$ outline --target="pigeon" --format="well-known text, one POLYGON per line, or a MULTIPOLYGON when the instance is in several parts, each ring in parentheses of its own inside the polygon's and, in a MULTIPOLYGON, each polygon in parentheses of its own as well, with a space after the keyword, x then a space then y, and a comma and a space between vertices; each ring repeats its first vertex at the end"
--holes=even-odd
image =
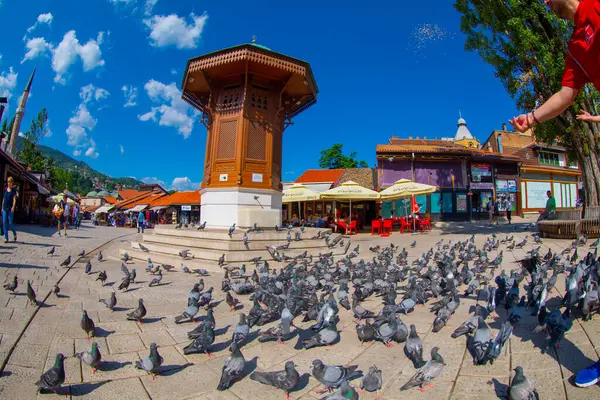
POLYGON ((143 370, 151 374, 153 381, 156 374, 160 374, 160 367, 165 359, 161 356, 158 352, 156 343, 151 343, 150 348, 150 352, 148 356, 143 359, 139 360, 135 362, 135 368, 143 370))
POLYGON ((366 309, 362 306, 359 303, 358 297, 355 295, 353 295, 352 311, 353 311, 355 318, 355 322, 357 322, 361 319, 371 318, 375 318, 376 315, 373 312, 366 309))
POLYGON ((103 260, 103 256, 102 251, 99 251, 97 258, 98 262, 102 262, 103 260))
POLYGON ((226 302, 230 307, 229 311, 231 312, 237 309, 237 305, 241 302, 238 299, 233 297, 229 291, 227 291, 226 298, 226 302))
POLYGON ((476 330, 478 326, 479 318, 482 314, 483 310, 482 306, 476 304, 476 307, 474 315, 468 318, 458 327, 455 330, 451 335, 452 338, 456 338, 466 334, 471 334, 476 330))
POLYGON ((161 264, 161 266, 165 271, 169 272, 173 269, 176 268, 172 265, 168 264, 161 264))
POLYGON ((360 388, 368 392, 377 392, 377 398, 379 398, 379 391, 382 387, 382 371, 380 370, 374 365, 374 366, 369 367, 369 371, 362 379, 360 384, 360 388))
POLYGON ((78 255, 79 258, 84 257, 86 252, 84 248, 78 255))
POLYGON ((82 318, 80 324, 81 328, 86 332, 88 341, 91 337, 95 337, 95 325, 93 321, 88 315, 86 310, 83 310, 82 318))
POLYGON ((201 335, 204 331, 209 325, 214 329, 215 325, 216 325, 212 308, 209 308, 207 314, 207 315, 203 321, 195 328, 191 331, 188 332, 188 338, 190 339, 194 339, 201 335))
POLYGON ((144 252, 148 252, 150 251, 147 247, 140 243, 139 242, 138 247, 144 252))
POLYGON ((77 353, 74 354, 78 359, 92 368, 92 373, 95 373, 99 366, 101 362, 101 354, 98 348, 97 342, 92 342, 90 352, 86 351, 77 353))
POLYGON ((70 255, 59 265, 62 266, 68 267, 71 262, 71 257, 70 255))
POLYGON ((120 284, 118 288, 118 290, 123 290, 127 291, 129 286, 131 282, 130 276, 128 275, 126 275, 120 284))
POLYGON ((518 366, 514 369, 515 375, 511 382, 508 392, 508 400, 539 400, 539 395, 535 387, 535 381, 529 379, 524 375, 522 366, 518 366))
MULTIPOLYGON (((194 334, 193 341, 183 349, 185 355, 192 354, 205 353, 209 357, 213 357, 209 350, 215 339, 214 327, 214 323, 203 321, 202 326, 202 331, 194 334)), ((189 332, 187 337, 189 337, 191 332, 189 332)))
POLYGON ((415 248, 417 244, 416 240, 415 242, 414 240, 413 243, 411 243, 410 247, 413 248, 415 248))
POLYGON ((121 261, 125 262, 126 264, 127 262, 128 261, 132 259, 132 257, 126 252, 124 252, 121 257, 121 261))
POLYGON ((115 292, 111 292, 110 298, 108 299, 100 299, 99 302, 104 304, 106 307, 112 311, 113 311, 115 306, 116 306, 117 302, 116 296, 115 292))
POLYGON ((285 391, 286 395, 286 399, 290 399, 289 393, 299 382, 300 376, 295 367, 297 366, 291 361, 287 361, 284 366, 284 370, 269 372, 261 372, 255 371, 250 375, 250 379, 266 385, 272 386, 278 389, 285 391))
POLYGON ((343 381, 340 386, 340 390, 336 392, 332 393, 321 398, 320 400, 358 400, 359 396, 355 389, 351 386, 350 386, 348 381, 343 381))
POLYGON ((104 286, 105 281, 107 280, 107 276, 106 271, 101 271, 96 279, 96 280, 100 280, 103 286, 104 286))
POLYGON ((3 286, 6 291, 10 291, 14 294, 18 286, 18 280, 16 275, 14 275, 11 282, 8 283, 3 285, 3 286))
POLYGON ((322 393, 340 387, 343 382, 356 379, 362 376, 362 371, 358 370, 358 365, 342 366, 341 365, 333 366, 326 365, 319 359, 312 360, 312 373, 313 377, 323 384, 326 388, 315 392, 322 393))
POLYGON ((279 324, 264 331, 260 332, 259 342, 265 342, 271 340, 277 340, 277 342, 281 344, 290 337, 290 328, 293 324, 293 316, 287 307, 283 309, 281 315, 281 319, 279 324))
POLYGON ((47 255, 53 256, 55 252, 55 246, 53 246, 47 253, 47 255))
POLYGON ((228 236, 231 238, 236 228, 236 223, 235 223, 229 228, 228 232, 228 236))
POLYGON ((235 327, 232 333, 232 337, 231 342, 237 344, 238 347, 242 347, 245 343, 248 335, 250 327, 246 321, 246 317, 244 313, 241 313, 239 317, 239 322, 235 327))
POLYGON ((417 372, 405 385, 400 388, 401 391, 407 390, 413 387, 419 386, 421 391, 425 391, 423 387, 425 385, 429 385, 432 380, 440 376, 443 372, 445 364, 442 356, 438 353, 439 349, 437 346, 431 349, 431 360, 421 367, 417 372))
POLYGON ((512 335, 514 327, 508 319, 502 325, 496 336, 491 344, 490 349, 487 356, 491 364, 497 359, 502 352, 504 347, 512 335))
POLYGON ((225 254, 223 253, 218 260, 218 266, 220 267, 224 265, 225 263, 225 254))
POLYGON ((395 337, 399 331, 400 326, 399 322, 394 313, 389 317, 389 322, 385 322, 378 326, 375 331, 375 337, 380 340, 388 347, 393 347, 391 342, 395 337))
POLYGON ((316 334, 310 338, 303 341, 302 344, 305 349, 309 349, 314 347, 330 345, 335 342, 339 339, 339 333, 336 324, 335 319, 332 319, 327 326, 322 329, 316 334))
POLYGON ((143 319, 147 312, 142 298, 140 298, 138 302, 138 308, 132 312, 127 314, 127 320, 137 321, 138 324, 141 324, 143 319))
POLYGON ((59 353, 56 356, 54 365, 48 370, 41 375, 39 380, 35 383, 39 388, 40 392, 44 390, 50 390, 57 394, 58 394, 56 390, 59 389, 64 382, 66 377, 65 378, 64 360, 65 358, 63 354, 59 353))
POLYGON ((89 259, 86 263, 85 268, 85 273, 89 275, 91 273, 92 265, 90 260, 89 259))
POLYGON ((36 294, 31 285, 30 281, 28 279, 27 284, 27 295, 29 302, 33 305, 37 305, 36 294))
POLYGON ((189 249, 186 249, 179 251, 178 255, 184 259, 190 258, 194 258, 193 254, 191 254, 189 249))
POLYGON ((189 268, 182 263, 181 264, 181 268, 184 273, 191 274, 192 272, 189 268))
POLYGON ((182 223, 178 223, 175 227, 174 229, 181 229, 183 224, 182 223))
POLYGON ((122 272, 125 276, 129 276, 130 274, 130 272, 127 266, 123 263, 122 262, 120 268, 122 272))
POLYGON ((407 357, 412 361, 415 368, 419 368, 424 367, 425 363, 422 357, 423 348, 423 344, 420 338, 417 333, 415 325, 411 323, 410 328, 410 332, 408 337, 405 343, 404 351, 407 357))
POLYGON ((478 318, 477 328, 473 336, 469 342, 468 345, 470 349, 473 356, 473 363, 476 365, 485 365, 488 360, 488 353, 492 344, 490 340, 491 334, 490 328, 480 315, 478 318))
POLYGON ((230 346, 231 355, 225 359, 223 368, 222 369, 221 377, 218 385, 217 390, 222 391, 229 388, 238 380, 242 378, 245 365, 245 359, 238 346, 234 341, 230 346))
POLYGON ((187 308, 183 311, 182 315, 176 316, 175 319, 175 323, 180 324, 178 323, 187 322, 193 322, 194 318, 197 314, 199 310, 199 307, 198 302, 199 298, 197 299, 192 298, 190 303, 189 303, 187 308))
POLYGON ((198 230, 204 230, 206 226, 207 222, 205 220, 204 223, 203 223, 196 228, 198 230))
POLYGON ((199 268, 200 269, 194 269, 191 271, 195 274, 202 276, 209 276, 208 270, 199 268))
POLYGON ((154 285, 159 285, 162 280, 162 272, 160 269, 158 272, 158 276, 152 279, 153 280, 149 283, 149 287, 156 286, 154 285))
POLYGON ((59 284, 55 284, 53 288, 53 292, 57 298, 58 296, 59 298, 60 289, 58 285, 59 284))

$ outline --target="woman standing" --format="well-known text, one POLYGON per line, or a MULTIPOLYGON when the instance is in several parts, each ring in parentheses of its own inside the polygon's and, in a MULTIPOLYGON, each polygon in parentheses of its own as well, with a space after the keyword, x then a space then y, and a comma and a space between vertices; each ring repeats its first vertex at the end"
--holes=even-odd
POLYGON ((13 232, 15 243, 17 240, 17 234, 13 224, 13 220, 16 204, 17 190, 13 187, 14 181, 12 177, 8 177, 7 182, 7 188, 3 195, 2 218, 4 231, 5 243, 8 243, 9 241, 8 233, 9 229, 13 232))

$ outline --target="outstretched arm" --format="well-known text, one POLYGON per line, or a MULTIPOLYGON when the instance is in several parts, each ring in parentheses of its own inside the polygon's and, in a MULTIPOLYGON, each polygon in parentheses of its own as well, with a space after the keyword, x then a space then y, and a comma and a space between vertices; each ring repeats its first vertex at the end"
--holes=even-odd
POLYGON ((600 123, 600 115, 593 116, 591 114, 584 110, 578 116, 577 114, 577 119, 596 123, 600 123))
POLYGON ((509 121, 517 131, 522 132, 522 133, 535 126, 546 121, 554 118, 564 112, 573 102, 578 94, 579 90, 565 86, 564 85, 560 90, 548 99, 544 104, 534 111, 526 114, 522 114, 509 121))

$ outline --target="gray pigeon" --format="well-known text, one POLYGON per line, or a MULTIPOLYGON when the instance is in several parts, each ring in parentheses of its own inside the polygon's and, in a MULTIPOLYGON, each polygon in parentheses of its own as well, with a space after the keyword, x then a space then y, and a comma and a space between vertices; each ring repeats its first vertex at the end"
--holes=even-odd
POLYGON ((202 321, 202 331, 198 332, 196 328, 194 331, 188 333, 188 338, 190 335, 190 333, 194 333, 193 340, 190 344, 183 349, 185 354, 205 353, 207 356, 212 357, 212 355, 209 350, 215 339, 214 327, 214 323, 205 321, 202 321))
POLYGON ((155 375, 160 373, 160 367, 165 359, 161 356, 158 352, 156 343, 151 343, 150 348, 150 352, 148 356, 143 359, 139 360, 135 362, 135 368, 143 370, 151 374, 154 381, 155 375))
POLYGON ((377 392, 377 397, 379 397, 379 391, 382 387, 382 371, 380 370, 374 365, 369 368, 369 371, 363 378, 360 385, 361 389, 370 392, 377 392))
POLYGON ((229 388, 237 381, 242 378, 245 365, 245 359, 238 346, 234 341, 230 347, 231 355, 225 359, 223 368, 222 369, 221 377, 218 385, 217 390, 222 391, 229 388))
POLYGON ((325 386, 325 389, 316 392, 319 393, 323 393, 327 391, 330 391, 334 388, 340 387, 343 382, 359 378, 362 376, 362 371, 358 370, 358 365, 344 366, 339 365, 333 366, 326 365, 319 359, 312 360, 312 376, 315 378, 325 386))
POLYGON ((424 391, 423 386, 429 384, 434 379, 440 376, 443 372, 445 364, 442 356, 438 354, 439 348, 434 346, 431 351, 431 360, 421 367, 417 372, 400 390, 404 391, 416 386, 420 386, 420 390, 424 391))
POLYGON ((59 389, 64 382, 66 377, 65 375, 64 362, 65 356, 59 352, 56 356, 54 365, 40 376, 40 380, 35 383, 39 388, 40 393, 41 392, 48 389, 53 391, 56 394, 58 394, 56 390, 59 389))
POLYGON ((71 262, 71 257, 70 255, 59 265, 62 266, 68 267, 71 262))
POLYGON ((250 329, 248 324, 246 321, 246 317, 244 313, 241 313, 239 317, 239 322, 235 327, 232 334, 232 343, 236 343, 238 347, 242 347, 245 343, 250 329))
POLYGON ((356 390, 351 386, 350 386, 348 381, 343 381, 340 386, 340 390, 338 391, 323 397, 319 400, 358 400, 359 396, 356 390))
POLYGON ((149 287, 150 287, 154 286, 159 285, 162 280, 162 272, 160 269, 158 272, 158 276, 152 279, 153 280, 149 283, 149 287))
POLYGON ((88 258, 88 262, 87 260, 85 267, 85 272, 86 274, 90 274, 91 273, 92 265, 90 260, 88 258))
POLYGON ((249 378, 263 384, 272 386, 278 389, 285 391, 286 395, 286 398, 289 398, 289 393, 298 383, 300 379, 300 374, 295 370, 296 365, 291 361, 287 361, 285 364, 284 370, 280 371, 266 372, 252 372, 249 378))
POLYGON ((410 332, 407 340, 405 343, 404 351, 408 358, 412 361, 415 368, 419 368, 424 367, 425 363, 422 357, 423 348, 423 344, 420 338, 417 333, 415 325, 411 323, 410 328, 410 332))
POLYGON ((88 315, 86 310, 83 310, 83 313, 82 318, 80 324, 81 328, 86 332, 88 341, 91 337, 95 337, 95 325, 93 321, 88 315))
POLYGON ((138 308, 132 312, 128 314, 127 315, 127 320, 130 320, 137 321, 138 325, 142 323, 142 319, 143 319, 147 312, 142 298, 140 298, 138 302, 138 308))
POLYGON ((99 251, 97 258, 98 261, 101 262, 103 261, 103 256, 102 251, 99 251))
POLYGON ((175 323, 179 324, 183 322, 194 322, 194 317, 198 314, 199 308, 198 302, 199 296, 198 299, 193 298, 189 299, 188 306, 181 315, 175 317, 175 323))
POLYGON ((471 316, 466 320, 458 327, 455 330, 451 335, 452 338, 456 338, 463 335, 473 333, 477 329, 478 325, 479 318, 482 314, 483 306, 477 305, 473 316, 471 316))
POLYGON ((117 303, 116 295, 115 292, 111 292, 111 295, 109 299, 100 299, 99 302, 103 303, 106 307, 112 311, 113 311, 115 306, 117 303))
POLYGON ((314 347, 330 345, 335 342, 339 339, 339 332, 338 332, 335 320, 331 320, 327 326, 322 329, 309 339, 303 341, 302 344, 305 349, 309 349, 314 347))
POLYGON ((473 363, 476 365, 485 365, 487 361, 488 352, 491 346, 490 335, 491 335, 490 328, 480 315, 478 318, 478 326, 476 331, 474 335, 469 342, 469 347, 473 356, 473 363))
POLYGON ((539 395, 535 387, 535 381, 529 379, 524 375, 522 366, 518 366, 514 369, 515 375, 511 382, 508 393, 508 400, 539 400, 539 395))
POLYGON ((380 340, 388 347, 392 347, 391 341, 392 341, 398 332, 399 328, 399 323, 397 319, 395 313, 390 316, 389 322, 381 324, 375 331, 375 337, 380 340))
POLYGON ((83 352, 75 353, 75 356, 83 362, 92 368, 92 373, 96 374, 95 373, 99 366, 101 362, 101 354, 99 350, 96 342, 92 342, 91 346, 92 346, 89 352, 85 351, 83 352))
POLYGON ((279 324, 264 331, 260 333, 259 342, 265 342, 271 340, 277 340, 278 343, 285 344, 282 342, 286 340, 291 336, 290 327, 292 324, 293 316, 287 307, 282 310, 281 319, 279 324))

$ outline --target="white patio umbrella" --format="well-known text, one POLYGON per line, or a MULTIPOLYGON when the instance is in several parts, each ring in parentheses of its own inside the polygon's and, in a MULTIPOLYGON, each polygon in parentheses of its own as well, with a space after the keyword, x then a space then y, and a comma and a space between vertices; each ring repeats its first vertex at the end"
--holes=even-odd
POLYGON ((342 200, 349 200, 350 204, 350 223, 352 220, 352 207, 351 209, 352 200, 376 200, 380 199, 380 193, 370 189, 361 186, 357 183, 353 181, 346 181, 339 186, 321 193, 321 198, 325 199, 342 200))
MULTIPOLYGON (((52 196, 49 198, 51 202, 55 203, 59 203, 62 200, 64 200, 64 194, 58 194, 54 196, 52 196)), ((71 198, 67 198, 67 204, 69 204, 71 205, 75 203, 71 198)))
MULTIPOLYGON (((297 201, 299 208, 299 215, 300 213, 300 202, 318 200, 320 196, 319 194, 311 190, 305 186, 300 184, 295 184, 283 191, 282 203, 287 204, 292 203, 297 201)), ((301 215, 298 216, 301 218, 301 215)))
MULTIPOLYGON (((380 193, 381 197, 381 200, 395 200, 402 199, 414 196, 425 195, 431 194, 437 191, 437 187, 435 186, 425 184, 417 183, 407 179, 402 179, 397 181, 391 186, 385 189, 380 193)), ((413 215, 413 232, 416 226, 417 225, 411 208, 411 212, 413 215)))

